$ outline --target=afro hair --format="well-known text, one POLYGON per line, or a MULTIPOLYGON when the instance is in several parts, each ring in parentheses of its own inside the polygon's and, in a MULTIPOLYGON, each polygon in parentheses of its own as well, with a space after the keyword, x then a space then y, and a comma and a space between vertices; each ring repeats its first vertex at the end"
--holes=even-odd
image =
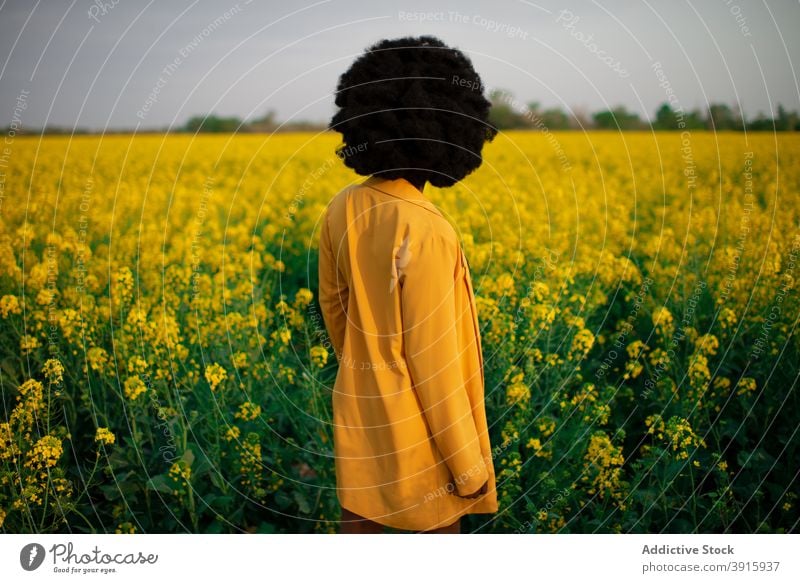
POLYGON ((343 142, 335 151, 346 165, 362 176, 377 175, 389 179, 405 178, 414 184, 430 183, 438 188, 451 186, 482 165, 482 145, 496 136, 498 130, 487 122, 491 104, 483 95, 483 85, 468 56, 431 36, 420 36, 381 41, 369 47, 339 79, 335 103, 338 108, 328 127, 342 134, 343 142))

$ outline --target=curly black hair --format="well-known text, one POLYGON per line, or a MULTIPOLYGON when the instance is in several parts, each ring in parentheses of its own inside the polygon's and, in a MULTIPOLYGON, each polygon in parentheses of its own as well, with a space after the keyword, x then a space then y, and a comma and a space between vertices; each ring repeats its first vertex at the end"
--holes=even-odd
POLYGON ((482 145, 496 136, 498 130, 487 121, 491 103, 483 95, 484 87, 469 58, 459 50, 449 47, 432 35, 380 41, 367 49, 339 79, 335 103, 339 107, 328 127, 342 134, 343 142, 335 151, 345 164, 360 175, 367 176, 376 174, 389 179, 404 178, 416 185, 428 182, 437 187, 451 186, 482 165, 482 145))

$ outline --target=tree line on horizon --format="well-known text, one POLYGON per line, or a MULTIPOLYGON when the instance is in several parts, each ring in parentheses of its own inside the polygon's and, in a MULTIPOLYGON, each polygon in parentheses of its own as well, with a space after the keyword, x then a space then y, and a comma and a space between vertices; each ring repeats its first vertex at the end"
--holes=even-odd
POLYGON ((739 108, 734 108, 724 103, 710 103, 704 110, 676 111, 665 101, 658 107, 652 120, 644 120, 637 114, 620 105, 611 109, 598 111, 590 114, 579 108, 568 112, 558 107, 543 109, 537 101, 520 107, 509 93, 501 90, 495 90, 490 95, 492 106, 489 118, 491 123, 499 129, 532 129, 567 130, 574 129, 666 130, 701 129, 723 131, 800 131, 800 117, 796 111, 787 111, 780 103, 777 107, 777 117, 771 118, 761 113, 751 119, 746 119, 739 108))
MULTIPOLYGON (((795 111, 788 111, 779 103, 777 107, 777 115, 773 118, 760 114, 750 119, 746 119, 739 108, 723 103, 710 103, 704 110, 674 111, 667 101, 659 106, 652 120, 645 120, 624 106, 588 113, 578 107, 568 111, 557 107, 543 109, 537 101, 521 106, 508 91, 496 89, 489 96, 492 106, 489 117, 490 123, 501 130, 522 129, 576 130, 585 129, 660 130, 768 131, 800 131, 800 115, 795 111)), ((274 111, 269 111, 266 115, 251 122, 245 122, 236 117, 194 116, 183 126, 183 130, 189 132, 243 132, 270 133, 278 131, 321 131, 326 128, 324 123, 301 121, 279 122, 274 111)))
MULTIPOLYGON (((703 111, 699 109, 680 112, 673 110, 667 102, 661 103, 652 120, 644 120, 637 114, 622 106, 589 114, 578 108, 568 112, 560 108, 542 108, 537 101, 520 107, 507 92, 496 90, 489 96, 492 103, 489 118, 490 123, 501 130, 523 129, 575 130, 580 129, 644 130, 649 129, 662 130, 771 131, 800 131, 800 117, 796 111, 788 111, 779 103, 776 117, 772 118, 760 114, 752 119, 746 119, 739 110, 724 103, 712 103, 703 111)), ((182 129, 187 132, 225 132, 268 133, 283 131, 323 131, 326 125, 318 122, 292 121, 281 124, 273 110, 250 123, 235 117, 195 116, 189 119, 182 129)))
MULTIPOLYGON (((748 120, 739 108, 723 103, 711 103, 703 110, 675 111, 666 101, 659 106, 651 120, 642 119, 638 114, 621 105, 609 109, 590 113, 581 108, 573 108, 567 111, 559 107, 543 108, 537 101, 522 105, 507 91, 496 89, 488 96, 492 104, 488 121, 499 130, 525 129, 554 130, 667 130, 762 131, 800 131, 800 116, 797 111, 789 111, 778 103, 776 117, 769 117, 761 113, 748 120)), ((195 115, 176 128, 139 129, 137 133, 262 133, 312 131, 325 131, 326 124, 318 121, 292 120, 281 122, 273 109, 250 122, 235 116, 220 116, 215 114, 195 115)), ((89 130, 48 126, 42 131, 15 129, 17 134, 31 133, 58 134, 73 133, 77 134, 98 133, 89 130)), ((129 133, 134 130, 110 130, 105 133, 129 133)))

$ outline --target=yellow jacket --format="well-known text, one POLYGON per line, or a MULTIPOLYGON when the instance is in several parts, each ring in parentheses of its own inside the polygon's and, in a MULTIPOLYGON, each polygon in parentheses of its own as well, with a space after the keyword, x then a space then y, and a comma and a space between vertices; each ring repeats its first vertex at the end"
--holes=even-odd
POLYGON ((332 397, 335 466, 338 500, 344 508, 382 524, 399 529, 426 530, 446 526, 467 513, 495 513, 498 508, 493 464, 484 403, 484 379, 479 327, 469 267, 455 230, 426 196, 405 179, 389 180, 375 176, 341 190, 330 202, 322 219, 319 253, 319 299, 324 321, 339 364, 332 397), (459 497, 474 493, 488 480, 488 492, 476 498, 459 497))

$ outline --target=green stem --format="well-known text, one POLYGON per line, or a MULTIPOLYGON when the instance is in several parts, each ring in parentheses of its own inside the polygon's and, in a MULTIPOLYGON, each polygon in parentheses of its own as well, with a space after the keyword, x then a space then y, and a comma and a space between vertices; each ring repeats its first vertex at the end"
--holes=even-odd
POLYGON ((100 458, 100 454, 98 450, 96 457, 96 460, 87 480, 85 480, 85 487, 78 497, 73 500, 76 505, 81 499, 89 490, 91 481, 95 473, 99 463, 100 458))
POLYGON ((90 530, 93 534, 97 532, 96 529, 91 523, 86 516, 82 513, 76 508, 75 507, 72 511, 72 512, 81 518, 86 523, 90 530))
POLYGON ((190 515, 194 530, 195 533, 198 533, 199 527, 198 519, 194 499, 194 491, 192 487, 187 483, 189 486, 189 505, 190 515))

